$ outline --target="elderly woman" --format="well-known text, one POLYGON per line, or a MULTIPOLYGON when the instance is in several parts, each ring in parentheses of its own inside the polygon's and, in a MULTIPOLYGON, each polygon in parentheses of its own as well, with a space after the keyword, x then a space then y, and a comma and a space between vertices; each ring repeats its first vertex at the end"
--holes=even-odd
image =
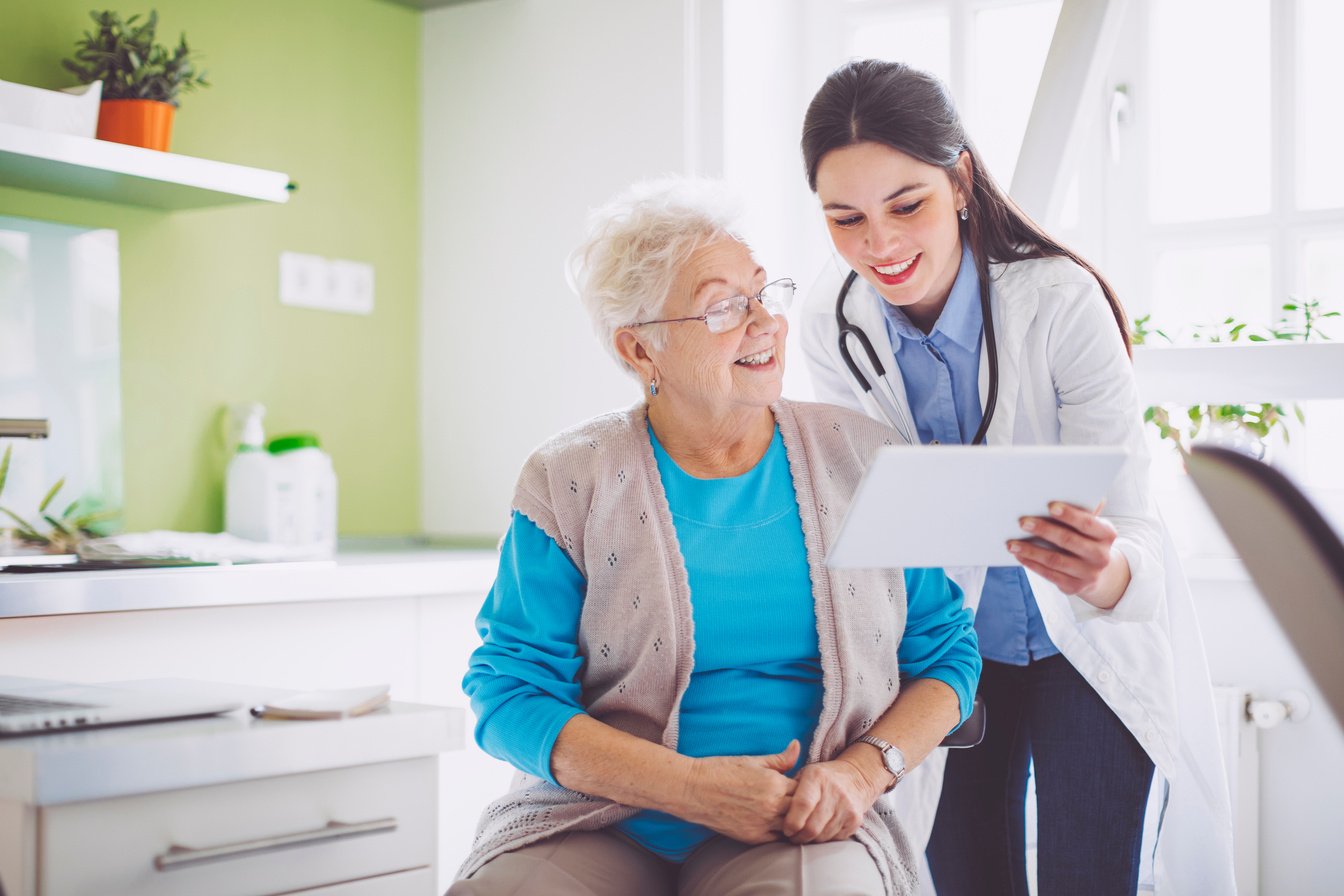
POLYGON ((679 178, 636 186, 593 215, 588 242, 575 254, 577 287, 606 347, 643 388, 643 401, 560 434, 532 454, 519 478, 497 578, 477 622, 484 643, 473 653, 464 685, 477 715, 477 743, 521 771, 513 790, 486 809, 471 853, 449 894, 903 894, 914 890, 916 860, 886 794, 968 715, 980 670, 976 637, 959 591, 940 570, 830 570, 823 563, 859 479, 875 450, 895 440, 887 427, 849 410, 780 399, 791 280, 770 280, 731 226, 718 186, 679 178))

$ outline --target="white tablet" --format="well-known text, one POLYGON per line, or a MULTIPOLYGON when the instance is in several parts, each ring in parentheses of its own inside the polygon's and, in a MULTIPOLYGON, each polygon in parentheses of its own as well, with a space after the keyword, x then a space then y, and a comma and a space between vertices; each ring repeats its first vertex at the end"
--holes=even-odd
POLYGON ((866 472, 826 562, 834 568, 1000 566, 1018 565, 1005 546, 1008 540, 1029 537, 1019 526, 1021 516, 1048 516, 1048 504, 1055 500, 1093 509, 1102 501, 1126 455, 1121 448, 1060 446, 901 446, 881 448, 866 472))

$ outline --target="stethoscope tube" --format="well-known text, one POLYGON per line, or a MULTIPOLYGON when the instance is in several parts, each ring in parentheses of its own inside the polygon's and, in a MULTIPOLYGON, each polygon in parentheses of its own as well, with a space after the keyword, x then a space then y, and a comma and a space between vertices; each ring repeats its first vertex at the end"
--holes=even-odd
MULTIPOLYGON (((865 393, 873 393, 874 385, 863 372, 851 353, 848 342, 850 336, 857 339, 876 377, 885 381, 887 373, 871 341, 861 328, 849 322, 844 311, 844 302, 859 273, 851 270, 837 295, 835 315, 838 328, 838 345, 841 359, 865 393)), ((984 444, 997 402, 998 382, 998 363, 996 339, 991 312, 987 271, 980 271, 980 299, 989 373, 987 394, 980 424, 972 440, 971 445, 984 444)), ((917 433, 904 433, 913 445, 917 440, 917 433)))

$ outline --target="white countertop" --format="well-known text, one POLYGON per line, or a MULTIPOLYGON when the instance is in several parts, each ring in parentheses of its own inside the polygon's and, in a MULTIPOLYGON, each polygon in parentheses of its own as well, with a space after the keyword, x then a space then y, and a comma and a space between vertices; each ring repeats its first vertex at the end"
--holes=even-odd
POLYGON ((55 734, 0 738, 0 799, 41 806, 177 789, 436 755, 445 750, 462 748, 464 740, 464 711, 460 708, 396 703, 357 718, 325 721, 257 720, 243 711, 215 717, 128 725, 55 734))
POLYGON ((106 571, 30 573, 0 573, 0 618, 95 613, 194 607, 459 594, 483 595, 493 582, 499 558, 494 550, 411 549, 340 552, 335 560, 106 571))

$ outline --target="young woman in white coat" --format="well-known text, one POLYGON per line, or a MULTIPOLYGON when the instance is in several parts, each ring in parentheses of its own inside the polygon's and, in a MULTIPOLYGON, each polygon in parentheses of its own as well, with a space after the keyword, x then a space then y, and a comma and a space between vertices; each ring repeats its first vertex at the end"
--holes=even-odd
MULTIPOLYGON (((1232 893, 1231 825, 1204 652, 1187 589, 1148 490, 1147 455, 1131 365, 1125 313, 1107 283, 1093 268, 1031 221, 997 186, 968 139, 944 84, 899 62, 851 61, 830 75, 808 108, 801 138, 805 167, 842 265, 821 277, 804 308, 801 337, 819 399, 857 408, 890 423, 912 443, 1124 445, 1129 455, 1101 509, 1052 504, 1050 516, 1021 519, 1022 539, 1005 544, 1006 565, 959 576, 976 611, 989 730, 982 745, 948 755, 941 791, 926 852, 938 895, 1027 893, 1024 811, 1029 766, 1034 774, 1037 805, 1037 894, 1134 894, 1144 843, 1156 843, 1153 870, 1157 894, 1232 893), (1150 792, 1160 803, 1148 814, 1150 792)), ((947 500, 974 502, 974 495, 949 495, 947 500)))

